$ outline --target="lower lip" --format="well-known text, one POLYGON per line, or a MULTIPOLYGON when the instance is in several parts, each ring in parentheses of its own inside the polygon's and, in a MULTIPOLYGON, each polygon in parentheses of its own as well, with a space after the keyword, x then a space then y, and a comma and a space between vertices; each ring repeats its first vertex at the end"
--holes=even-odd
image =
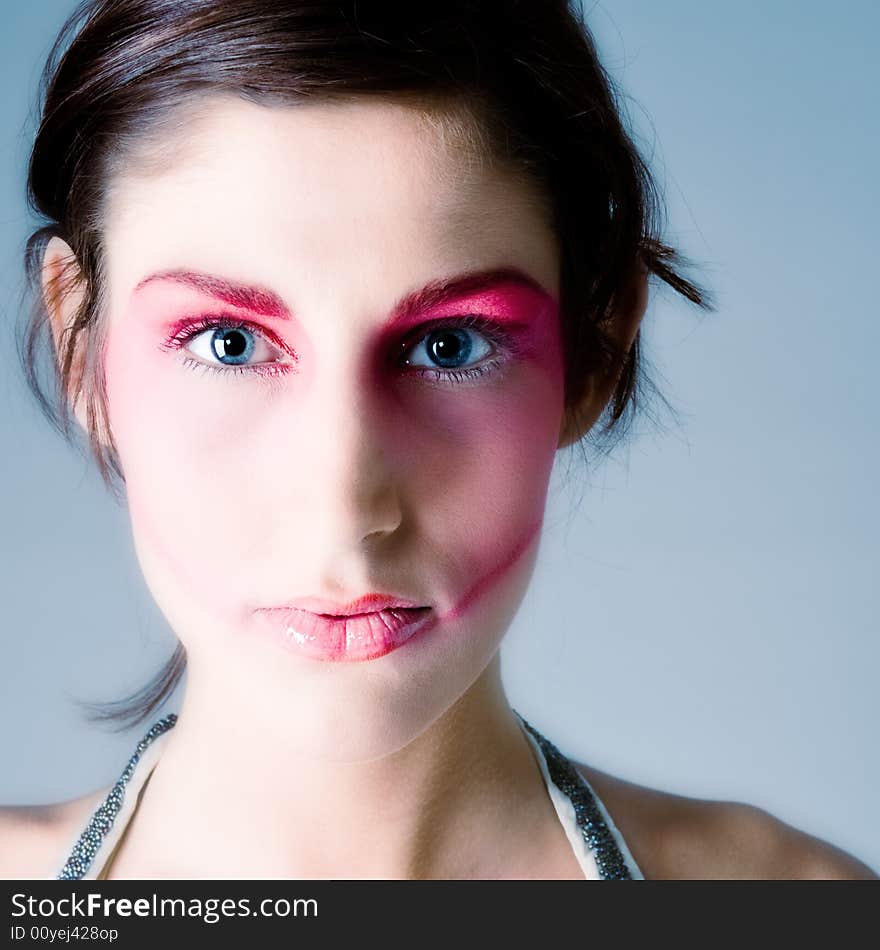
POLYGON ((273 608, 263 611, 287 647, 309 658, 326 661, 364 661, 382 656, 402 646, 417 633, 437 621, 432 608, 393 608, 341 617, 319 614, 296 608, 273 608))

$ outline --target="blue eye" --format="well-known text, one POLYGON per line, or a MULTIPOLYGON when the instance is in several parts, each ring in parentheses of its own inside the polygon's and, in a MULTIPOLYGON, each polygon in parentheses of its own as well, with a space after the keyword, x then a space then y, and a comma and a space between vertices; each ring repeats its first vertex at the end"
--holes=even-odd
POLYGON ((201 318, 192 323, 186 322, 162 347, 169 349, 182 350, 193 354, 197 359, 186 357, 183 364, 195 370, 220 373, 251 374, 274 376, 289 371, 291 366, 280 354, 280 347, 269 342, 264 332, 239 320, 220 316, 201 318))
POLYGON ((471 359, 482 359, 491 354, 492 348, 486 338, 465 327, 457 326, 448 326, 429 332, 416 346, 413 351, 418 353, 423 347, 430 363, 420 363, 411 357, 406 359, 406 364, 412 366, 430 366, 443 369, 459 369, 471 359))
POLYGON ((403 365, 415 368, 418 373, 440 382, 457 383, 491 373, 501 366, 515 348, 502 329, 494 323, 478 315, 467 315, 444 323, 422 335, 413 346, 406 349, 408 354, 402 361, 403 365), (417 358, 422 353, 427 361, 423 362, 417 358))
POLYGON ((218 361, 223 365, 236 366, 248 364, 260 346, 270 352, 269 361, 273 359, 268 343, 245 327, 229 327, 217 326, 197 333, 190 339, 189 350, 209 364, 218 361))

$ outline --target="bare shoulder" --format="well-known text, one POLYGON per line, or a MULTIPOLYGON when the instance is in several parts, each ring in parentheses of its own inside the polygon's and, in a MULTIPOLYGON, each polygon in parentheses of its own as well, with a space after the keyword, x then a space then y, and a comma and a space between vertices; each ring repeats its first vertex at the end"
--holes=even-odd
POLYGON ((658 790, 630 782, 577 762, 577 767, 599 796, 647 879, 827 879, 858 880, 879 879, 873 870, 840 848, 791 826, 757 806, 740 802, 699 799, 658 790))
POLYGON ((108 787, 80 797, 55 804, 0 807, 0 879, 13 880, 51 878, 60 870, 59 861, 63 861, 65 849, 71 847, 94 811, 110 791, 108 787))

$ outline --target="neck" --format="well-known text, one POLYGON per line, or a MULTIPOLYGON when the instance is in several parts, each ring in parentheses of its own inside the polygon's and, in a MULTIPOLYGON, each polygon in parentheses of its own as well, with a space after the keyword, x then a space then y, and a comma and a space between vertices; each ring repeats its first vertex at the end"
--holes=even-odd
POLYGON ((484 672, 458 701, 411 742, 394 753, 370 761, 352 762, 306 759, 256 716, 250 723, 238 704, 220 703, 216 695, 189 684, 177 725, 164 739, 164 748, 112 874, 117 877, 196 878, 380 878, 384 879, 500 877, 536 847, 543 847, 560 832, 534 756, 501 686, 498 654, 484 672))

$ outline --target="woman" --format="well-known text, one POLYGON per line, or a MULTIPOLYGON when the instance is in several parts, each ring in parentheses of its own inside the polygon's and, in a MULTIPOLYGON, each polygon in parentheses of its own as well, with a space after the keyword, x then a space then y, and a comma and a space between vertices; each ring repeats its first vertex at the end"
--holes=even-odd
POLYGON ((541 878, 874 877, 858 860, 746 804, 692 800, 624 782, 568 758, 509 706, 499 675, 499 645, 525 593, 534 566, 551 470, 557 449, 623 433, 640 383, 639 334, 651 273, 700 306, 706 295, 677 272, 678 255, 659 240, 650 175, 623 128, 588 32, 564 2, 427 3, 410 10, 367 4, 208 0, 89 0, 70 21, 49 59, 45 105, 30 165, 30 199, 49 222, 28 243, 28 267, 39 299, 25 347, 29 368, 44 329, 54 345, 65 426, 71 413, 87 434, 108 487, 123 483, 138 558, 151 591, 181 644, 133 714, 150 726, 117 784, 58 806, 2 811, 2 870, 7 876, 79 878, 541 878), (152 714, 181 677, 188 677, 180 714, 158 719, 152 714))

